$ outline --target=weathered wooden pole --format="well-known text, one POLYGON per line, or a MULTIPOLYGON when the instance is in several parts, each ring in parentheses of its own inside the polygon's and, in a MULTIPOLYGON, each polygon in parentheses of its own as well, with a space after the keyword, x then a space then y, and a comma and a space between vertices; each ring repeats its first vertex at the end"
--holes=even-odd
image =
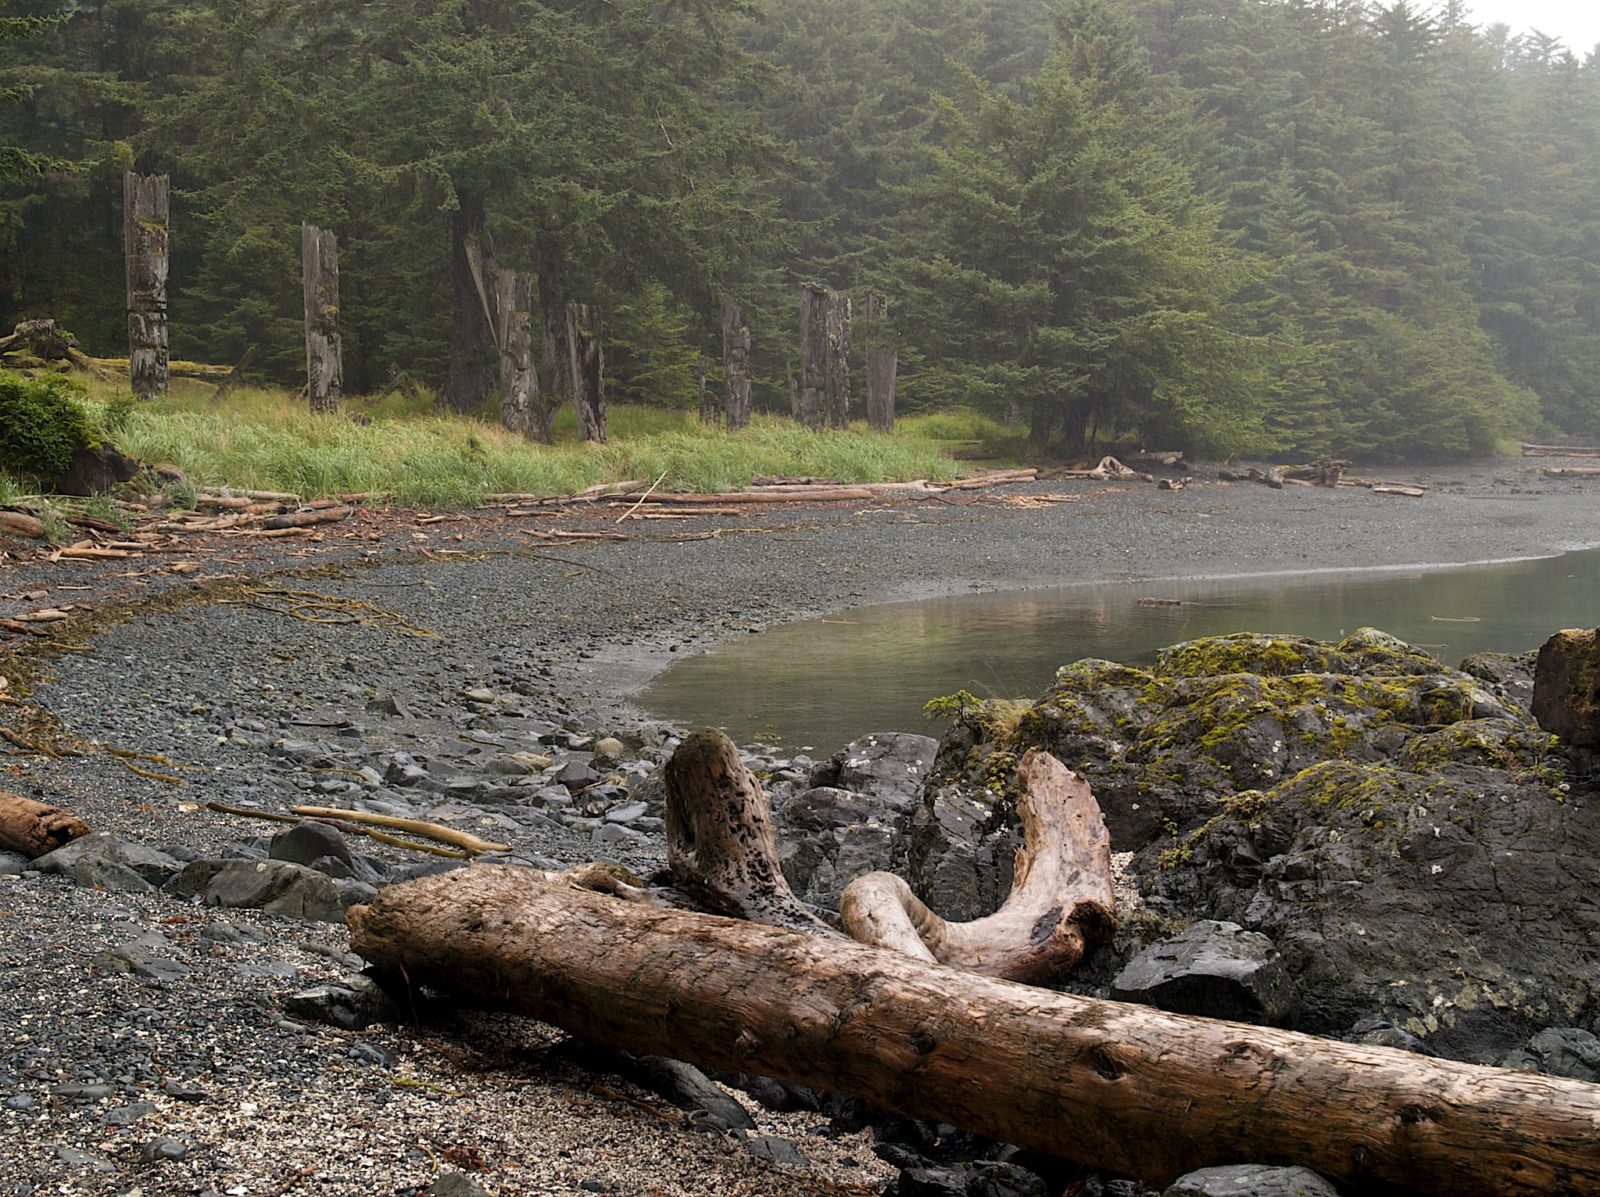
POLYGON ((869 425, 874 431, 889 433, 893 430, 897 363, 897 350, 890 340, 887 330, 888 300, 882 293, 872 292, 867 297, 865 317, 869 324, 866 358, 867 370, 867 412, 869 425))
POLYGON ((580 440, 604 443, 606 439, 606 404, 603 386, 603 355, 600 336, 601 324, 598 310, 589 304, 569 302, 567 309, 567 335, 580 440))
POLYGON ((827 289, 815 284, 803 284, 800 289, 800 357, 799 420, 808 428, 819 431, 824 425, 827 414, 828 333, 829 293, 827 289))
POLYGON ((570 355, 567 337, 568 304, 563 243, 553 234, 539 236, 536 249, 541 333, 541 350, 537 376, 538 388, 548 405, 558 408, 570 393, 570 355))
POLYGON ((342 397, 342 346, 339 322, 340 314, 339 287, 336 240, 333 232, 303 223, 301 236, 308 400, 312 412, 336 412, 342 397))
POLYGON ((150 399, 167 392, 169 381, 167 298, 170 177, 137 175, 129 171, 124 175, 124 242, 126 277, 126 302, 128 317, 130 386, 134 395, 141 399, 150 399))
POLYGON ((557 874, 491 864, 385 887, 371 903, 347 912, 354 950, 392 977, 443 991, 471 1005, 520 1011, 597 1044, 859 1095, 873 1104, 1160 1184, 1198 1167, 1245 1162, 1303 1165, 1361 1192, 1373 1184, 1418 1197, 1529 1197, 1600 1192, 1600 1087, 1558 1077, 1518 1073, 1055 992, 979 975, 834 937, 631 902, 581 889, 557 874))
POLYGON ((552 439, 553 405, 539 403, 538 384, 532 345, 532 279, 528 274, 498 267, 494 273, 500 359, 501 423, 508 429, 547 444, 552 439))
POLYGON ((826 421, 829 428, 842 429, 848 427, 850 394, 849 358, 851 343, 851 300, 846 294, 831 291, 828 296, 827 315, 826 421))
POLYGON ((727 427, 732 431, 748 425, 750 415, 750 363, 751 341, 750 329, 739 304, 731 301, 725 306, 723 326, 724 363, 726 399, 725 406, 727 427))

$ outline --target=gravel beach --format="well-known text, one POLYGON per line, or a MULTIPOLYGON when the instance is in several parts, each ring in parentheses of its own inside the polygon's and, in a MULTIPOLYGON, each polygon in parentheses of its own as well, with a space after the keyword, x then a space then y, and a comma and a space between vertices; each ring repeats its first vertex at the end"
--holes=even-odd
MULTIPOLYGON (((658 821, 632 810, 628 791, 645 783, 674 734, 630 707, 629 694, 678 656, 778 623, 877 602, 1061 584, 1372 566, 1435 565, 1546 555, 1600 544, 1600 482, 1551 478, 1523 460, 1393 473, 1429 486, 1423 497, 1220 482, 1203 468, 1178 492, 1142 483, 1044 482, 947 499, 753 509, 748 515, 617 525, 615 509, 520 520, 483 512, 423 525, 417 512, 365 511, 312 537, 274 542, 212 536, 185 552, 117 561, 48 563, 26 542, 0 542, 0 617, 74 605, 50 636, 0 642, 0 725, 10 730, 0 787, 75 812, 98 831, 163 850, 179 864, 235 849, 260 856, 276 826, 205 808, 207 802, 275 814, 298 802, 400 809, 510 843, 512 857, 547 866, 603 857, 648 870, 662 859, 658 821), (526 528, 627 532, 628 541, 543 543, 526 528), (999 505, 996 496, 1050 493, 1071 500, 1041 507, 999 505)), ((698 1123, 629 1078, 575 1059, 553 1029, 482 1015, 440 1015, 346 1030, 286 1009, 289 995, 359 972, 342 925, 191 903, 153 890, 26 871, 0 858, 0 1194, 342 1194, 485 1191, 494 1194, 785 1194, 877 1192, 897 1171, 874 1156, 869 1133, 841 1131, 820 1113, 775 1114, 745 1099, 756 1128, 740 1137, 698 1123)), ((419 857, 366 842, 352 844, 392 880, 419 857)))

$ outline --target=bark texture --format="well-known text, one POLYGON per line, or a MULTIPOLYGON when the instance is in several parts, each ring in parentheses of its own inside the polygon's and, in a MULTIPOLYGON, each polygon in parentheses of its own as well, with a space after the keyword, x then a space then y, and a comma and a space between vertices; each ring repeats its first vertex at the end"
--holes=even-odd
POLYGON ((799 421, 808 428, 819 430, 824 426, 827 414, 828 321, 829 305, 827 288, 807 283, 800 288, 800 342, 799 421))
POLYGON ((137 175, 126 171, 124 178, 124 241, 129 342, 129 368, 132 393, 143 400, 166 393, 169 382, 167 299, 170 177, 137 175))
POLYGON ((751 412, 751 373, 750 368, 751 336, 749 326, 739 304, 730 301, 725 308, 723 325, 726 425, 732 431, 748 425, 751 412))
POLYGON ((30 859, 35 859, 89 833, 90 827, 76 816, 57 808, 0 790, 0 850, 18 853, 30 859))
POLYGON ((1507 1197, 1600 1192, 1600 1087, 1561 1078, 1515 1073, 1053 992, 959 971, 836 938, 616 900, 516 866, 476 866, 388 887, 347 914, 355 950, 381 970, 488 1007, 514 1010, 553 1023, 590 1042, 860 1095, 875 1104, 1161 1184, 1195 1168, 1244 1161, 1303 1165, 1353 1187, 1382 1184, 1416 1196, 1507 1197))
POLYGON ((573 302, 567 306, 567 340, 577 415, 579 440, 604 443, 606 439, 606 405, 603 382, 603 356, 600 335, 601 330, 599 312, 592 305, 573 302))
POLYGON ((342 397, 342 349, 339 323, 340 305, 336 239, 332 231, 304 223, 302 227, 302 261, 308 397, 311 411, 328 412, 337 410, 342 397))
POLYGON ((836 934, 794 895, 781 871, 776 833, 762 788, 743 764, 733 743, 723 733, 707 727, 688 736, 669 759, 664 771, 668 869, 676 886, 708 908, 723 914, 828 935, 836 934))
POLYGON ((866 352, 867 370, 867 411, 869 426, 875 431, 886 433, 893 432, 897 367, 897 350, 889 340, 885 326, 888 316, 888 301, 883 294, 875 292, 868 295, 865 315, 869 325, 869 338, 866 352))
POLYGON ((828 428, 846 429, 849 419, 850 385, 849 360, 851 341, 851 301, 848 296, 837 292, 828 292, 827 325, 826 411, 828 428))
POLYGON ((452 282, 453 314, 449 341, 450 353, 445 384, 438 397, 439 405, 458 412, 472 412, 494 393, 496 382, 496 355, 492 332, 474 280, 469 245, 483 240, 485 215, 482 195, 463 190, 452 218, 452 282))
POLYGON ((1115 932, 1110 836, 1088 783, 1049 754, 1031 748, 1019 763, 1017 809, 1024 840, 1016 855, 1011 893, 996 914, 965 923, 948 923, 919 900, 901 877, 880 871, 856 878, 845 887, 840 900, 841 925, 853 939, 980 973, 1041 985, 1056 980, 1115 932))

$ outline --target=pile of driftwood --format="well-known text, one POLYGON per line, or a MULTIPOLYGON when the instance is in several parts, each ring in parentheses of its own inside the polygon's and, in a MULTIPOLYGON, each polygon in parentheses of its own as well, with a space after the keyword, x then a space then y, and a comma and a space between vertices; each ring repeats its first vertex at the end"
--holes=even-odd
POLYGON ((1217 476, 1224 481, 1254 481, 1275 489, 1283 489, 1290 486, 1353 487, 1368 489, 1374 493, 1410 497, 1421 497, 1429 489, 1422 484, 1393 482, 1376 479, 1346 476, 1346 472, 1352 463, 1345 459, 1322 458, 1310 463, 1288 466, 1272 466, 1265 469, 1250 467, 1240 470, 1222 469, 1217 476))
POLYGON ((481 865, 393 886, 347 913, 354 948, 397 986, 423 986, 466 1004, 519 1011, 602 1045, 854 1094, 885 1107, 1161 1184, 1194 1168, 1245 1161, 1304 1165, 1344 1183, 1458 1197, 1600 1191, 1600 1087, 1052 992, 1005 978, 1041 981, 1058 975, 1111 932, 1109 858, 1104 826, 1089 788, 1047 754, 1031 752, 1020 765, 1018 807, 1024 832, 1014 893, 997 915, 971 924, 944 924, 889 873, 855 879, 844 893, 841 932, 794 897, 777 866, 777 844, 760 788, 719 733, 690 736, 666 768, 669 887, 652 887, 612 865, 585 865, 560 873, 481 865))

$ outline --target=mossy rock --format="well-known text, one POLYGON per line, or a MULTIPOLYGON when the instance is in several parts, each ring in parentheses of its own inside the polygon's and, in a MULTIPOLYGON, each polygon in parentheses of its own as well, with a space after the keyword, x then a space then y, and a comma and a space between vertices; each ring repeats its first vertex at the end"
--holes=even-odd
POLYGON ((0 471, 36 480, 51 479, 65 472, 72 464, 75 452, 97 444, 98 433, 82 400, 83 388, 73 380, 53 374, 31 379, 11 370, 0 370, 0 471))

